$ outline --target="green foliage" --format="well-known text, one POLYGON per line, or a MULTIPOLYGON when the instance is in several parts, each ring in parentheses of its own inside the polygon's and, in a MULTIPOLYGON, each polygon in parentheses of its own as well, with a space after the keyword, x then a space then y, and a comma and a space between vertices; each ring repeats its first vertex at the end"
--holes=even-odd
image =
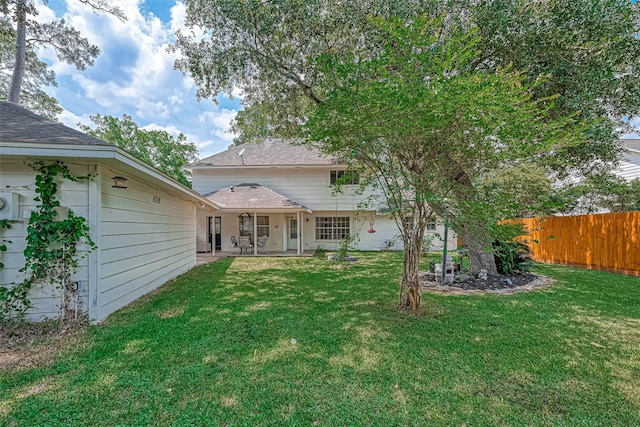
POLYGON ((75 284, 70 280, 78 267, 78 244, 83 241, 87 243, 90 251, 96 247, 89 234, 89 229, 84 218, 76 215, 69 209, 67 218, 57 218, 60 203, 56 196, 58 190, 56 179, 59 175, 68 180, 75 181, 91 179, 93 175, 75 176, 62 161, 40 161, 29 161, 28 165, 37 171, 35 182, 37 196, 34 200, 40 203, 36 211, 32 213, 27 227, 26 246, 24 252, 25 264, 20 270, 26 277, 22 282, 14 283, 8 288, 0 288, 0 318, 5 320, 15 316, 21 317, 32 305, 28 297, 29 289, 36 284, 49 283, 63 290, 62 318, 67 313, 69 301, 69 294, 75 291, 75 284))
POLYGON ((584 140, 577 144, 564 147, 537 161, 564 172, 574 169, 586 174, 599 174, 610 167, 608 163, 615 160, 619 152, 615 142, 620 132, 630 131, 622 126, 622 118, 640 115, 640 40, 638 36, 640 13, 640 3, 631 1, 607 0, 552 0, 541 3, 521 0, 487 0, 479 2, 467 10, 468 1, 452 0, 441 6, 460 5, 465 14, 449 16, 454 21, 466 21, 478 29, 483 41, 481 47, 482 53, 474 65, 480 69, 490 69, 510 64, 516 69, 524 71, 527 81, 535 81, 542 73, 549 78, 536 88, 535 98, 561 94, 554 107, 554 116, 577 112, 582 119, 589 123, 584 140))
POLYGON ((95 128, 79 123, 78 126, 85 132, 97 138, 104 140, 124 149, 139 159, 148 163, 186 186, 191 187, 190 173, 182 169, 188 163, 197 159, 198 149, 193 143, 189 143, 183 134, 174 137, 166 131, 154 130, 143 130, 134 122, 131 116, 124 114, 121 120, 112 116, 98 114, 90 117, 96 127, 95 128))
POLYGON ((497 269, 500 274, 516 274, 529 272, 534 265, 533 261, 531 260, 529 247, 527 243, 519 241, 496 240, 493 244, 494 255, 495 257, 497 269))
POLYGON ((349 255, 349 251, 353 251, 353 245, 359 240, 357 234, 351 234, 341 239, 338 245, 337 254, 337 260, 345 260, 348 255, 349 255))
POLYGON ((505 218, 520 218, 538 216, 549 214, 555 206, 552 202, 553 190, 547 173, 542 167, 528 162, 524 162, 511 167, 505 167, 490 172, 480 178, 478 188, 480 198, 501 208, 500 217, 505 218))
POLYGON ((605 174, 590 177, 583 181, 576 184, 570 184, 557 190, 554 194, 554 201, 559 207, 558 211, 565 214, 587 214, 604 211, 620 212, 640 210, 640 178, 632 181, 627 181, 611 174, 605 174))

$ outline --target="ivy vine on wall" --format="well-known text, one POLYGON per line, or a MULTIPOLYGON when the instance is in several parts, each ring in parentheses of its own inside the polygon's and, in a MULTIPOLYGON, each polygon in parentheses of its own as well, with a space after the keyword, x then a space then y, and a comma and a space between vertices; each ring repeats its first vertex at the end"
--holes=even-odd
POLYGON ((60 203, 57 197, 58 187, 56 180, 59 175, 70 181, 90 180, 93 174, 81 176, 74 175, 63 162, 34 160, 26 163, 37 172, 35 180, 35 190, 37 197, 33 199, 39 203, 36 210, 31 214, 27 228, 25 256, 25 264, 19 271, 25 275, 25 279, 18 283, 13 283, 10 288, 0 288, 0 315, 4 321, 14 316, 22 317, 32 305, 28 297, 29 290, 36 284, 51 284, 62 290, 61 319, 67 319, 70 307, 71 297, 77 290, 76 283, 72 281, 73 274, 77 271, 79 263, 78 245, 83 241, 87 243, 89 248, 87 254, 97 247, 90 237, 89 230, 85 218, 76 215, 69 209, 66 217, 60 216, 60 203))

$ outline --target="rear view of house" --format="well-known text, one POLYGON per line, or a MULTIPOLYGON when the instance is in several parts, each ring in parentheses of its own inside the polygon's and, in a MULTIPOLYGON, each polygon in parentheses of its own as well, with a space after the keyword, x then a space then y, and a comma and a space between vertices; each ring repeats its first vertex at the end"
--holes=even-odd
MULTIPOLYGON (((356 175, 336 193, 334 183, 348 172, 347 165, 306 145, 296 145, 282 139, 268 139, 259 143, 240 145, 188 165, 193 177, 193 189, 204 195, 221 209, 213 214, 202 211, 198 212, 198 248, 203 251, 232 251, 239 236, 248 236, 252 241, 268 235, 264 248, 253 245, 248 249, 256 253, 290 251, 298 253, 318 249, 335 249, 345 236, 357 236, 353 246, 361 250, 401 249, 400 231, 394 220, 377 207, 384 206, 382 198, 372 189, 359 194, 356 175), (363 202, 369 199, 373 202, 364 207, 363 202)), ((434 223, 428 227, 427 234, 433 236, 443 236, 443 227, 434 223)), ((435 237, 432 244, 434 249, 442 248, 442 241, 435 237)), ((448 247, 455 248, 455 237, 451 236, 448 247)))

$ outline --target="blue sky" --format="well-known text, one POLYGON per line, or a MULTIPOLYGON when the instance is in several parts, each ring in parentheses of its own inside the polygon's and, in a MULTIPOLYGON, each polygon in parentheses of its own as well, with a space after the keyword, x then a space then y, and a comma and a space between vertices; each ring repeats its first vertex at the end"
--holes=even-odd
MULTIPOLYGON (((46 5, 39 0, 40 20, 47 21, 62 17, 102 50, 93 67, 81 72, 72 66, 58 61, 52 50, 40 51, 41 57, 50 64, 57 74, 58 86, 49 90, 65 110, 58 120, 73 128, 79 122, 91 124, 89 117, 98 113, 120 117, 124 114, 131 115, 141 128, 164 130, 174 135, 182 133, 198 147, 201 158, 225 150, 231 143, 234 135, 226 131, 241 105, 237 94, 233 99, 225 95, 220 96, 217 104, 208 99, 197 102, 195 94, 196 90, 192 79, 173 69, 176 53, 168 53, 165 48, 174 41, 175 30, 184 27, 185 7, 180 0, 114 0, 126 13, 128 19, 125 23, 110 15, 94 14, 91 9, 75 0, 49 0, 46 5)), ((638 128, 640 124, 640 117, 630 120, 638 128)), ((626 137, 639 137, 634 133, 626 137)))
POLYGON ((184 27, 185 6, 178 0, 120 0, 116 2, 126 13, 128 20, 124 23, 109 15, 95 14, 88 8, 75 0, 50 0, 46 5, 39 2, 40 20, 47 21, 56 18, 63 18, 99 47, 101 52, 94 65, 83 71, 76 70, 73 66, 58 61, 53 51, 45 50, 40 52, 41 57, 51 65, 57 76, 58 86, 49 90, 59 101, 64 111, 58 119, 68 126, 75 127, 78 122, 91 124, 89 117, 98 113, 120 117, 124 114, 131 115, 138 125, 146 129, 162 129, 174 135, 182 133, 198 147, 201 158, 226 149, 232 141, 234 135, 226 132, 240 105, 239 97, 220 96, 217 104, 209 100, 196 101, 196 89, 191 79, 172 68, 176 53, 167 53, 166 48, 174 39, 175 30, 184 27))

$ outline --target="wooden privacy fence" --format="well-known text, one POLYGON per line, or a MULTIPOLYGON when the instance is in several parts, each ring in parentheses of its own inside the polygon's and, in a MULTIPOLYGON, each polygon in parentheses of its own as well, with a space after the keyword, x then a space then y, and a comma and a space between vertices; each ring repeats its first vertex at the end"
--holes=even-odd
POLYGON ((586 215, 562 217, 528 218, 513 222, 522 222, 528 234, 524 237, 528 240, 534 260, 552 263, 570 264, 593 269, 609 271, 632 275, 640 276, 640 211, 630 212, 586 215))

